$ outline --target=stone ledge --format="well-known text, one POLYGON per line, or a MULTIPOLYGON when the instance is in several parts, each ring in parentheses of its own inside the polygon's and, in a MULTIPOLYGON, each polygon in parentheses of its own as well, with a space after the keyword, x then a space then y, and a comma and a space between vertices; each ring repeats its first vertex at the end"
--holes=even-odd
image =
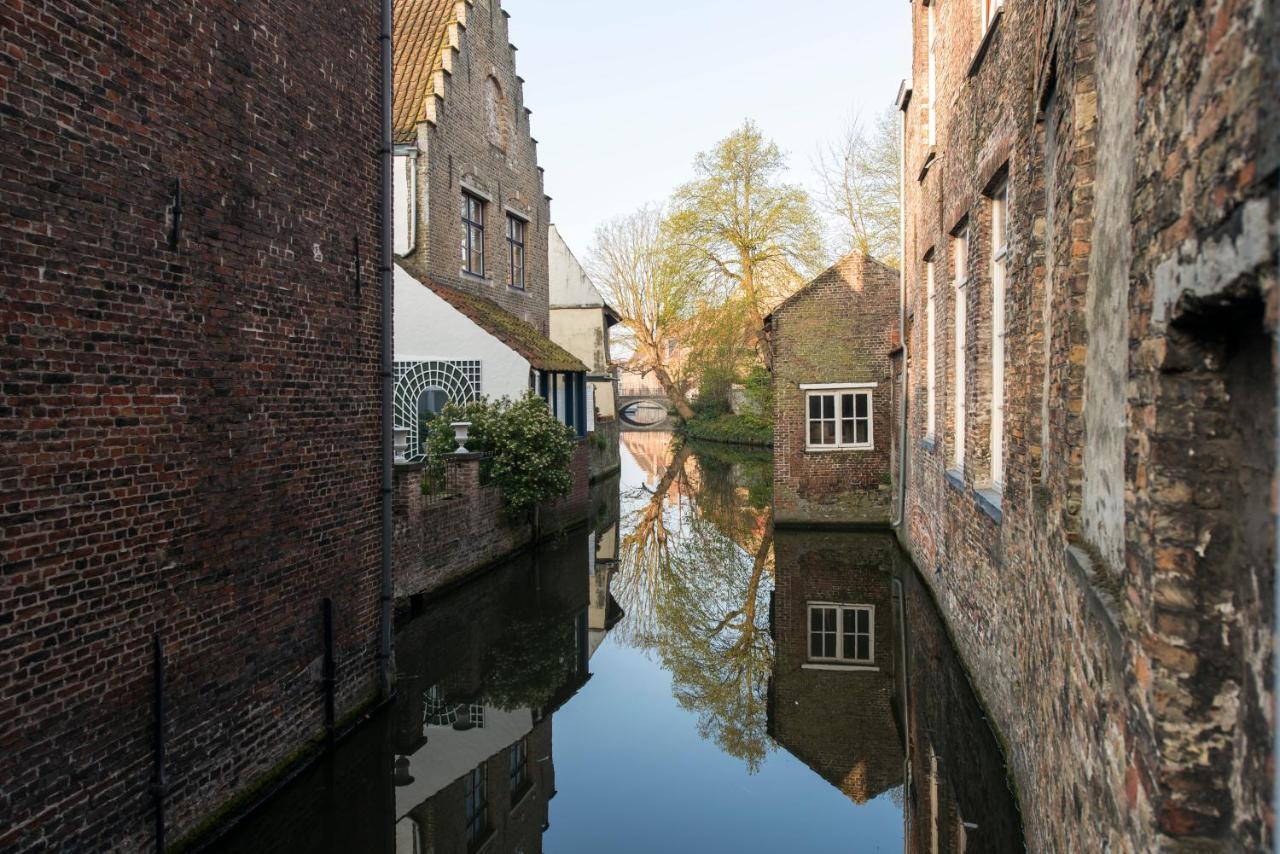
POLYGON ((976 505, 997 524, 1002 524, 1002 493, 990 488, 974 489, 974 497, 976 505))
POLYGON ((1095 571, 1093 560, 1085 550, 1069 544, 1065 549, 1064 560, 1069 572, 1081 588, 1087 611, 1095 617, 1103 627, 1113 665, 1119 674, 1124 672, 1124 644, 1117 604, 1111 594, 1097 586, 1094 580, 1095 571))
POLYGON ((944 473, 944 478, 947 484, 958 491, 963 492, 965 488, 963 471, 955 469, 947 469, 944 473))

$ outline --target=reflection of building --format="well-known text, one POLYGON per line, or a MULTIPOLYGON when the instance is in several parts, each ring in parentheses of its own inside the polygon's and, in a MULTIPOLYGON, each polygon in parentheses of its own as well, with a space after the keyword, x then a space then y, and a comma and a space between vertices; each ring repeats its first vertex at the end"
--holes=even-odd
POLYGON ((473 581, 435 602, 397 634, 400 698, 395 709, 396 852, 466 853, 491 840, 490 851, 541 851, 541 834, 548 821, 547 802, 554 793, 552 754, 552 714, 587 681, 589 574, 590 554, 583 538, 573 536, 473 581))
POLYGON ((888 522, 890 517, 890 456, 894 391, 890 379, 890 353, 897 333, 898 277, 895 271, 861 253, 851 253, 779 305, 764 321, 774 355, 774 486, 776 522, 888 522))
POLYGON ((623 611, 609 590, 618 565, 620 538, 620 481, 617 475, 593 484, 590 493, 593 516, 593 525, 588 542, 590 589, 590 599, 588 611, 588 627, 589 649, 592 655, 608 633, 623 616, 623 611))
POLYGON ((903 748, 899 729, 895 682, 897 670, 897 623, 893 597, 894 543, 889 535, 859 536, 857 557, 851 557, 849 535, 819 535, 780 531, 775 534, 776 582, 771 620, 777 657, 769 697, 769 733, 782 746, 859 804, 903 783, 903 748))
POLYGON ((859 804, 899 785, 905 785, 905 850, 912 852, 1017 851, 1023 848, 1021 825, 1002 754, 926 590, 890 533, 822 533, 775 532, 776 579, 772 615, 777 658, 769 698, 770 732, 777 742, 859 804))

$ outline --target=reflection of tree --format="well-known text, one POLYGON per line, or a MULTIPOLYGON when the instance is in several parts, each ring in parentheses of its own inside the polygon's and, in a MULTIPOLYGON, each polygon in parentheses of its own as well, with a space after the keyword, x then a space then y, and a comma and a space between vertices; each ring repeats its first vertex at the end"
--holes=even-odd
POLYGON ((544 613, 532 619, 517 619, 508 624, 501 638, 485 656, 483 684, 481 696, 484 702, 502 709, 539 708, 546 706, 560 688, 569 682, 577 667, 574 624, 572 618, 560 613, 544 613))
POLYGON ((768 508, 750 500, 751 487, 741 482, 743 466, 708 457, 680 442, 671 447, 671 460, 653 492, 640 488, 623 497, 628 506, 621 572, 615 582, 615 594, 628 614, 625 635, 634 645, 656 652, 673 677, 676 700, 699 716, 699 732, 755 770, 768 751, 766 693, 773 657, 767 626, 767 599, 772 583, 772 527, 768 508))

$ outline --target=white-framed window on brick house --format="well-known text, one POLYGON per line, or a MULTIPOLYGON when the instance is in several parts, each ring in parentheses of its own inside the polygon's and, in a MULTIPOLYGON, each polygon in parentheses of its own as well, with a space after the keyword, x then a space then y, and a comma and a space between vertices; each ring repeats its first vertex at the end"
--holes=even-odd
POLYGON ((951 461, 954 468, 962 471, 964 467, 967 420, 967 376, 966 372, 968 264, 968 227, 962 227, 952 236, 953 274, 953 304, 952 407, 953 422, 952 426, 951 461))
POLYGON ((990 471, 991 487, 997 491, 1002 491, 1004 468, 1004 401, 1005 351, 1005 297, 1008 247, 1007 243, 1008 187, 1006 181, 991 193, 991 283, 992 287, 991 354, 990 471))
POLYGON ((927 112, 926 121, 926 145, 932 145, 936 144, 937 64, 936 46, 938 29, 935 8, 937 0, 933 0, 926 7, 927 82, 926 105, 927 112))
POLYGON ((927 439, 931 441, 935 440, 936 426, 936 318, 935 265, 931 254, 926 261, 926 427, 925 434, 927 439))
POLYGON ((523 290, 525 287, 525 265, 526 249, 525 245, 526 221, 508 212, 507 219, 507 239, 509 250, 509 286, 523 290))
POLYGON ((800 386, 806 393, 806 450, 869 450, 874 448, 872 409, 872 384, 840 385, 818 384, 800 386))
POLYGON ((484 200, 463 190, 461 205, 463 232, 461 248, 463 268, 466 272, 482 277, 485 273, 484 256, 485 205, 484 200))
POLYGON ((981 14, 980 21, 981 27, 980 34, 984 36, 996 18, 999 11, 1003 8, 1004 0, 978 0, 981 14))
POLYGON ((520 799, 530 786, 530 779, 528 769, 527 738, 522 738, 510 746, 508 757, 510 798, 513 805, 520 799))
POLYGON ((864 605, 818 602, 810 602, 808 606, 808 628, 809 638, 808 661, 825 663, 870 665, 874 662, 874 605, 864 605))

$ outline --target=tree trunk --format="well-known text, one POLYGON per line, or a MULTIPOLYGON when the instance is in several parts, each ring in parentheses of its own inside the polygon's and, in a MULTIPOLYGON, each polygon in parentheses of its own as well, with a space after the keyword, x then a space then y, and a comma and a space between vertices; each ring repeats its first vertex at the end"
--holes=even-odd
POLYGON ((688 420, 694 418, 694 413, 681 391, 677 388, 664 367, 656 364, 652 369, 660 384, 677 411, 681 418, 688 420))
POLYGON ((752 332, 752 339, 758 354, 762 360, 766 369, 772 373, 773 361, 770 343, 763 333, 764 317, 759 305, 757 292, 755 287, 753 270, 749 260, 744 255, 741 259, 742 271, 742 283, 745 290, 750 310, 753 327, 752 332))

